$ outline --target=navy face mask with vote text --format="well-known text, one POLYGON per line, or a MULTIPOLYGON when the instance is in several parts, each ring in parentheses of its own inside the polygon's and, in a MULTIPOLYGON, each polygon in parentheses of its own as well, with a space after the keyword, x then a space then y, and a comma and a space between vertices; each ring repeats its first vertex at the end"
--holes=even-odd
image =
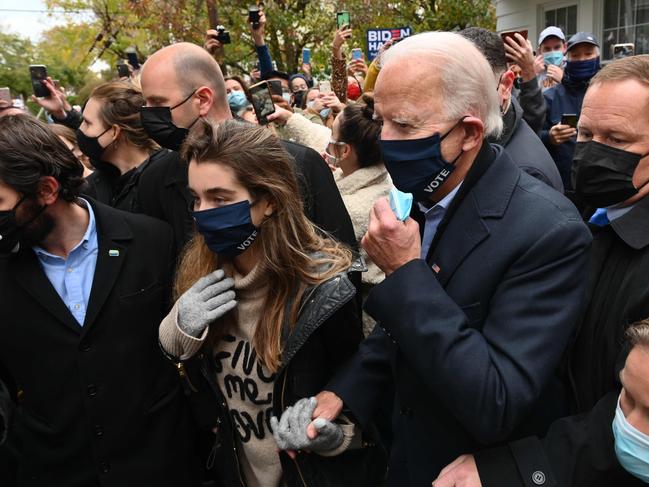
POLYGON ((464 120, 464 116, 443 136, 437 133, 425 138, 406 140, 381 140, 380 145, 384 162, 396 188, 405 193, 412 193, 417 201, 425 201, 444 183, 455 169, 455 164, 463 152, 450 162, 446 162, 441 153, 441 142, 464 120))
POLYGON ((251 205, 248 199, 244 201, 224 206, 201 211, 195 211, 191 213, 195 220, 198 231, 204 238, 209 249, 218 255, 234 258, 249 248, 258 236, 260 229, 253 225, 251 217, 251 205))

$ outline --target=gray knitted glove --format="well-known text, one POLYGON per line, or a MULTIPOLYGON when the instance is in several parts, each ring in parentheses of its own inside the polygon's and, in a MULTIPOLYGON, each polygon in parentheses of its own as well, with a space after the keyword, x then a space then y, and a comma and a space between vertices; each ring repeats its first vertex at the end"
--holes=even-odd
POLYGON ((225 273, 219 269, 200 279, 178 299, 178 325, 183 332, 193 337, 199 337, 207 326, 230 311, 236 306, 235 293, 231 288, 235 285, 232 278, 223 279, 225 273))
POLYGON ((311 421, 312 415, 317 405, 317 401, 315 397, 300 399, 294 406, 288 408, 282 415, 279 421, 273 416, 270 421, 276 443, 281 450, 307 450, 317 452, 326 452, 338 448, 342 443, 344 439, 342 428, 338 425, 322 418, 318 418, 313 422, 318 432, 318 436, 312 440, 307 437, 307 428, 311 421))

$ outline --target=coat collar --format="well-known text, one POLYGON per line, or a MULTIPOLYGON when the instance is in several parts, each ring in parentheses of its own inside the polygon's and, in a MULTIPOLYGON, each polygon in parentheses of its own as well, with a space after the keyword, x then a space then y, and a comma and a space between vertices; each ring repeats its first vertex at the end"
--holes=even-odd
POLYGON ((497 138, 488 138, 488 141, 493 144, 497 144, 504 147, 507 146, 513 135, 518 129, 523 117, 523 111, 516 97, 512 96, 510 100, 510 104, 509 108, 503 117, 503 122, 504 126, 502 134, 497 138))
POLYGON ((636 204, 632 210, 611 222, 611 227, 622 240, 633 249, 638 250, 645 248, 649 245, 649 196, 646 196, 636 204))
POLYGON ((352 194, 364 188, 380 184, 392 184, 385 165, 381 163, 361 168, 355 171, 351 174, 345 177, 342 176, 342 171, 337 170, 335 174, 335 180, 341 195, 347 195, 352 194))
POLYGON ((439 226, 437 233, 426 260, 436 274, 441 285, 445 286, 462 262, 480 243, 489 237, 490 231, 484 220, 491 218, 502 218, 506 211, 520 177, 520 171, 502 148, 485 143, 482 148, 457 195, 439 226), (442 243, 451 243, 443 246, 442 243))
POLYGON ((119 275, 127 254, 127 249, 125 242, 132 240, 133 234, 120 212, 90 199, 97 221, 97 229, 99 240, 99 247, 96 268, 83 329, 83 335, 87 334, 88 330, 92 327, 112 290, 119 275))
POLYGON ((85 334, 96 319, 108 296, 113 288, 126 256, 125 242, 133 238, 132 233, 126 222, 119 212, 90 198, 86 198, 93 209, 96 221, 99 247, 96 268, 90 295, 84 326, 81 327, 60 298, 42 269, 35 254, 31 248, 21 249, 15 257, 11 258, 10 267, 12 273, 17 281, 37 302, 42 304, 54 317, 77 333, 85 334))

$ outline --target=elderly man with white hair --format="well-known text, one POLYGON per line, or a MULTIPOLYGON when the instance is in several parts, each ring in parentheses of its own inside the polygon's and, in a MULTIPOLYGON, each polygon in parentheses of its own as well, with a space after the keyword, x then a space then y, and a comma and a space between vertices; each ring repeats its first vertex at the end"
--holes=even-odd
MULTIPOLYGON (((521 171, 500 146, 491 146, 484 138, 498 134, 502 126, 495 80, 488 63, 472 43, 456 34, 436 32, 412 36, 389 50, 375 87, 375 109, 383 124, 381 138, 384 161, 397 188, 415 195, 416 201, 409 218, 399 222, 386 199, 377 200, 370 215, 369 229, 362 243, 373 261, 386 273, 386 280, 373 289, 364 308, 379 323, 348 365, 321 391, 313 418, 335 419, 342 411, 367 425, 385 398, 385 392, 393 388, 393 430, 388 485, 400 487, 430 485, 442 468, 461 454, 534 431, 540 431, 563 412, 557 369, 581 307, 590 234, 573 205, 556 191, 521 171)), ((313 424, 306 430, 310 439, 318 435, 313 424)))

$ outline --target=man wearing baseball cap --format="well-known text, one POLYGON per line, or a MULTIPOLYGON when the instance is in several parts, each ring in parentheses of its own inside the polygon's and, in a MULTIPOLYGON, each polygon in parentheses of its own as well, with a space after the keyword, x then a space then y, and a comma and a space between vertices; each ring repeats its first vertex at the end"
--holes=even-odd
POLYGON ((572 190, 571 169, 576 140, 576 121, 579 117, 584 96, 590 80, 600 70, 600 60, 599 43, 593 34, 585 32, 579 32, 571 37, 567 44, 567 59, 563 78, 561 83, 547 90, 543 94, 547 105, 545 126, 541 132, 541 137, 557 165, 563 181, 567 195, 572 190))
POLYGON ((538 76, 539 84, 544 91, 562 82, 565 65, 566 41, 565 35, 559 27, 553 26, 549 26, 539 34, 536 64, 539 65, 541 70, 538 76))

